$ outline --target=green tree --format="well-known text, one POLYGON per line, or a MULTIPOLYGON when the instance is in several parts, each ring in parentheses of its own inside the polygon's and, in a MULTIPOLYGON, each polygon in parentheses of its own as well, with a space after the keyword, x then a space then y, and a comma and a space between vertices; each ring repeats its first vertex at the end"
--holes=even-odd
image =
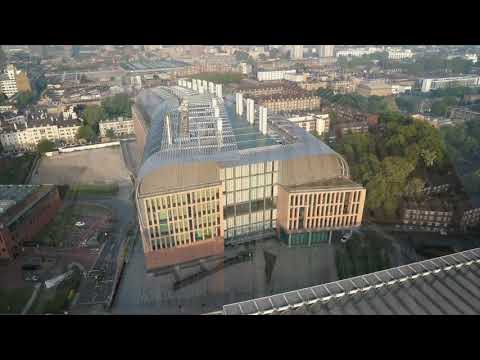
POLYGON ((6 104, 8 99, 7 97, 4 93, 0 92, 0 105, 2 105, 6 104))
POLYGON ((22 92, 17 95, 16 102, 18 108, 20 109, 24 109, 29 106, 33 104, 35 100, 35 98, 32 92, 30 91, 26 91, 28 92, 22 92))
POLYGON ((93 105, 95 106, 88 106, 84 109, 82 113, 82 117, 86 125, 87 124, 91 126, 91 127, 95 129, 100 121, 105 119, 106 115, 103 108, 97 105, 93 105))
POLYGON ((96 133, 92 128, 90 125, 82 125, 78 130, 76 135, 77 139, 83 139, 87 141, 94 141, 96 138, 96 133))
POLYGON ((110 128, 106 130, 106 137, 110 138, 111 139, 115 137, 115 133, 113 129, 110 128))
POLYGON ((415 166, 405 159, 398 157, 386 157, 381 163, 377 172, 370 180, 367 184, 367 206, 371 209, 383 209, 385 213, 388 217, 393 217, 398 206, 398 201, 403 194, 408 176, 414 170, 415 166))
POLYGON ((425 184, 425 181, 417 177, 413 178, 408 181, 404 191, 405 196, 412 197, 420 193, 421 193, 424 188, 425 184))
POLYGON ((55 148, 55 144, 51 141, 46 139, 42 139, 37 145, 37 151, 42 155, 46 153, 46 152, 50 152, 54 150, 55 148))
POLYGON ((132 102, 129 98, 127 94, 119 94, 108 98, 102 101, 102 107, 106 117, 109 118, 115 118, 120 116, 131 117, 131 108, 132 102))

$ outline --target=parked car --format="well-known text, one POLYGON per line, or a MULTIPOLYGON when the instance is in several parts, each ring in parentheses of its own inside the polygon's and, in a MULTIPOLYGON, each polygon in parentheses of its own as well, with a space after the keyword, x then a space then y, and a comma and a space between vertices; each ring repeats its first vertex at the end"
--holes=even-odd
POLYGON ((81 227, 85 226, 85 222, 79 221, 78 220, 75 224, 75 226, 80 227, 81 227))
POLYGON ((345 243, 352 237, 353 233, 352 231, 348 231, 342 236, 341 241, 343 243, 345 243))

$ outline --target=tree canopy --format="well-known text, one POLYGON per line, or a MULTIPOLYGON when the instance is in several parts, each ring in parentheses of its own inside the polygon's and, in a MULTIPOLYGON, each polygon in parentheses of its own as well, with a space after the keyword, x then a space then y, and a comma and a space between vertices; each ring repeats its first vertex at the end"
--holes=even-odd
POLYGON ((93 130, 91 126, 87 125, 82 125, 78 130, 76 135, 77 139, 83 139, 90 142, 95 140, 97 135, 95 131, 93 130))
POLYGON ((395 103, 387 97, 373 96, 366 97, 355 93, 347 94, 336 94, 330 89, 321 88, 317 92, 320 97, 325 99, 330 102, 336 104, 350 107, 355 110, 371 113, 381 113, 389 111, 396 111, 398 109, 395 103))
POLYGON ((118 94, 114 96, 107 98, 102 101, 102 107, 106 117, 109 118, 115 118, 120 116, 131 117, 131 108, 132 102, 127 94, 118 94))
POLYGON ((381 211, 388 217, 393 216, 399 205, 399 199, 419 192, 423 187, 427 173, 440 172, 445 172, 449 165, 444 143, 437 129, 424 122, 410 118, 399 113, 386 112, 380 115, 379 122, 383 130, 365 134, 348 134, 339 139, 334 149, 344 155, 350 166, 352 178, 367 187, 367 209, 381 211))
POLYGON ((419 57, 413 62, 407 62, 393 63, 387 66, 390 67, 400 68, 412 75, 423 75, 427 73, 448 74, 446 73, 455 74, 467 74, 471 72, 473 64, 472 61, 457 57, 452 59, 448 59, 444 56, 432 55, 427 55, 429 56, 419 57))
POLYGON ((44 154, 47 152, 53 151, 55 148, 55 144, 51 141, 46 139, 42 139, 37 145, 37 150, 40 154, 44 154))
POLYGON ((31 105, 35 102, 35 98, 34 94, 30 91, 25 91, 27 92, 21 92, 17 95, 16 102, 17 106, 19 109, 23 109, 31 105))

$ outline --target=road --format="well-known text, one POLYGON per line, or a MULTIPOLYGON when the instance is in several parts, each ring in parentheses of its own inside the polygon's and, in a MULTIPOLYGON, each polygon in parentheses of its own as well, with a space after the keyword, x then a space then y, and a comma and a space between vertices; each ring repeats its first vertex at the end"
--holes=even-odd
POLYGON ((82 307, 88 313, 88 305, 105 304, 109 301, 111 296, 118 265, 118 260, 127 236, 127 232, 134 222, 135 213, 132 200, 132 186, 131 182, 122 182, 119 186, 119 192, 115 198, 103 197, 86 197, 82 198, 82 202, 88 202, 109 207, 113 212, 113 230, 108 235, 102 247, 95 263, 87 273, 87 275, 80 288, 80 295, 77 303, 77 307, 82 307))

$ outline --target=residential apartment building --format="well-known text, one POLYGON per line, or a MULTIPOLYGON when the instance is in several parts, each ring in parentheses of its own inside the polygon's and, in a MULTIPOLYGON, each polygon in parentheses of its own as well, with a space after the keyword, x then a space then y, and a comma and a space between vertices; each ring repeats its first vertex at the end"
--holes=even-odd
POLYGON ((390 60, 400 60, 409 59, 413 58, 414 54, 410 49, 392 48, 387 48, 388 58, 390 60))
POLYGON ((360 57, 365 55, 369 55, 375 53, 384 51, 384 49, 383 48, 375 47, 363 47, 359 48, 353 48, 341 50, 337 51, 335 55, 337 57, 360 57))
POLYGON ((138 96, 133 107, 135 129, 141 130, 137 135, 137 142, 144 145, 143 162, 137 175, 136 198, 141 236, 148 270, 194 262, 201 258, 223 256, 225 246, 273 236, 288 244, 304 238, 314 243, 328 241, 333 231, 357 227, 361 224, 366 190, 349 179, 349 168, 345 160, 322 142, 280 115, 270 116, 265 125, 263 117, 266 113, 263 107, 253 112, 252 122, 247 122, 243 115, 236 115, 234 102, 210 94, 194 92, 188 83, 186 87, 180 86, 144 89, 138 96))
POLYGON ((266 107, 270 112, 275 113, 285 112, 302 111, 309 111, 316 110, 320 109, 320 97, 312 93, 305 92, 303 93, 300 92, 295 94, 289 95, 283 95, 283 94, 268 96, 255 97, 255 102, 262 106, 266 107))
POLYGON ((317 48, 317 53, 319 58, 325 58, 325 57, 329 58, 334 57, 334 45, 318 45, 317 48))
POLYGON ((247 96, 269 96, 281 94, 294 94, 299 93, 300 89, 297 85, 287 81, 271 81, 273 82, 261 83, 259 82, 255 84, 250 83, 246 84, 241 84, 235 88, 235 92, 241 93, 247 96))
POLYGON ((454 210, 452 204, 441 200, 432 198, 421 202, 411 201, 406 202, 402 211, 402 224, 411 225, 434 228, 445 228, 449 227, 453 224, 454 216, 454 210))
POLYGON ((73 144, 77 142, 76 135, 81 124, 81 120, 77 119, 73 119, 63 120, 63 117, 57 118, 47 114, 43 111, 41 116, 34 115, 20 116, 2 121, 0 129, 0 142, 5 150, 34 150, 39 142, 44 139, 49 140, 55 143, 62 143, 73 144))
POLYGON ((298 114, 293 116, 288 116, 288 120, 302 128, 307 132, 313 133, 320 136, 324 136, 328 134, 330 126, 329 114, 306 114, 302 115, 298 114))
POLYGON ((327 81, 311 81, 309 82, 305 82, 298 84, 299 87, 306 91, 315 91, 321 88, 327 88, 329 84, 329 82, 327 81))
POLYGON ((419 80, 422 93, 423 92, 430 92, 428 91, 449 87, 476 87, 480 86, 480 76, 470 75, 466 76, 453 77, 441 78, 427 78, 419 80))
POLYGON ((130 118, 118 117, 119 118, 102 120, 99 124, 99 131, 101 137, 107 137, 107 132, 110 128, 116 137, 120 137, 134 134, 134 130, 133 119, 130 118))
POLYGON ((61 205, 61 200, 56 186, 50 185, 0 185, 0 259, 13 259, 20 255, 23 243, 26 241, 32 241, 37 233, 53 219, 61 205))
POLYGON ((260 81, 275 81, 284 80, 287 74, 296 74, 296 70, 295 69, 291 69, 289 70, 283 70, 263 71, 261 70, 257 71, 257 80, 260 81))
POLYGON ((296 60, 303 59, 303 45, 291 45, 290 48, 290 58, 296 60))
POLYGON ((384 80, 380 81, 376 81, 364 81, 359 84, 356 89, 356 92, 360 95, 368 97, 371 96, 392 96, 392 84, 387 84, 384 80))
POLYGON ((14 95, 19 92, 31 91, 30 84, 28 78, 25 73, 16 69, 15 65, 11 64, 8 64, 0 76, 0 92, 4 93, 8 98, 12 97, 14 95))
POLYGON ((480 204, 477 198, 472 198, 465 194, 454 194, 443 192, 432 196, 428 196, 415 200, 409 200, 405 202, 402 207, 402 220, 403 224, 422 226, 434 231, 440 228, 463 228, 480 224, 480 204))

